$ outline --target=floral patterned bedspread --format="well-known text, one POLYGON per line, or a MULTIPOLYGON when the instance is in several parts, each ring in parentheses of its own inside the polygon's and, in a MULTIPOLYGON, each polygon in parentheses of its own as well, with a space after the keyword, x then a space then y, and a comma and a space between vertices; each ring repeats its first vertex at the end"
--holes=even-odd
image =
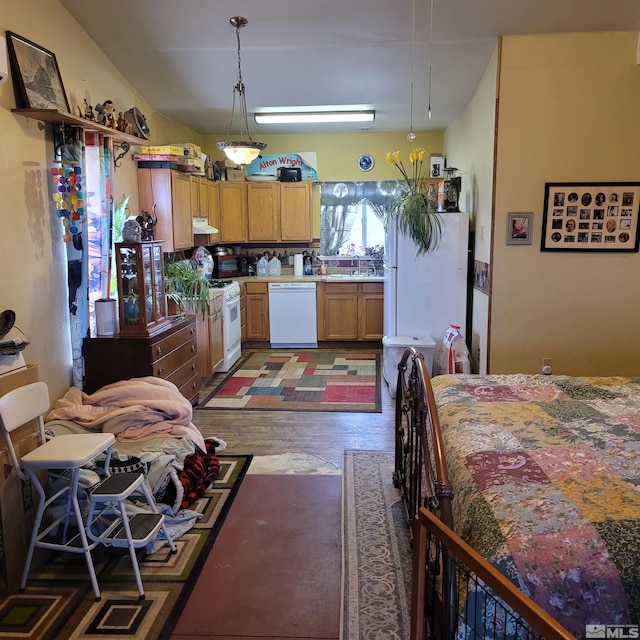
POLYGON ((593 378, 519 375, 443 375, 431 379, 445 444, 450 479, 454 488, 454 525, 457 533, 575 636, 584 638, 586 624, 640 624, 640 378, 611 377, 593 378))

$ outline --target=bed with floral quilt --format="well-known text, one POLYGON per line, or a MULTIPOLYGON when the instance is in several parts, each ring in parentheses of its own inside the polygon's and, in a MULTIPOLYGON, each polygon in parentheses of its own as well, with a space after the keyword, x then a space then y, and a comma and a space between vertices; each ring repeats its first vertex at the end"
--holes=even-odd
POLYGON ((640 625, 640 377, 578 377, 531 375, 445 375, 431 379, 450 480, 453 491, 453 530, 476 551, 577 638, 585 637, 594 625, 640 625))

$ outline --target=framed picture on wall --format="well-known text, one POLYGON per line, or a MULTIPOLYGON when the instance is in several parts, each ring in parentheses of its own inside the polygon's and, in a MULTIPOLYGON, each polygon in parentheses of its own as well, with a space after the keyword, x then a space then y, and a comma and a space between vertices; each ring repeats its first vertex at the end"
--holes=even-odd
POLYGON ((506 245, 528 245, 532 244, 533 221, 533 213, 529 212, 509 212, 507 218, 506 241, 506 245))
POLYGON ((70 109, 55 55, 42 47, 8 30, 6 34, 9 58, 13 80, 17 108, 44 109, 57 109, 68 113, 70 109))
POLYGON ((597 182, 595 183, 546 183, 545 190, 543 224, 541 246, 541 251, 575 251, 638 252, 640 244, 638 219, 640 210, 640 183, 624 182, 597 182))

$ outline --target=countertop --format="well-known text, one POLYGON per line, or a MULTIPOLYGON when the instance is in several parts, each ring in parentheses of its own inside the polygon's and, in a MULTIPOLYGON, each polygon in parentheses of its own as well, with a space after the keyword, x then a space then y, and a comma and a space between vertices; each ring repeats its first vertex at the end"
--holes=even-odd
POLYGON ((301 276, 295 276, 292 274, 283 274, 279 276, 248 276, 233 278, 239 282, 332 282, 375 282, 384 283, 383 277, 371 275, 363 276, 344 274, 334 274, 301 276))

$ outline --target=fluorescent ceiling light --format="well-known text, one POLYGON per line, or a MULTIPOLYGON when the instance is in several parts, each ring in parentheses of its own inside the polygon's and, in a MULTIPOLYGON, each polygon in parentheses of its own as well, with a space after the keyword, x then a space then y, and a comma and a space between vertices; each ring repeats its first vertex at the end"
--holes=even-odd
POLYGON ((375 110, 363 110, 361 111, 337 111, 305 112, 255 113, 254 117, 257 124, 299 124, 322 123, 359 122, 371 122, 375 120, 375 110))

